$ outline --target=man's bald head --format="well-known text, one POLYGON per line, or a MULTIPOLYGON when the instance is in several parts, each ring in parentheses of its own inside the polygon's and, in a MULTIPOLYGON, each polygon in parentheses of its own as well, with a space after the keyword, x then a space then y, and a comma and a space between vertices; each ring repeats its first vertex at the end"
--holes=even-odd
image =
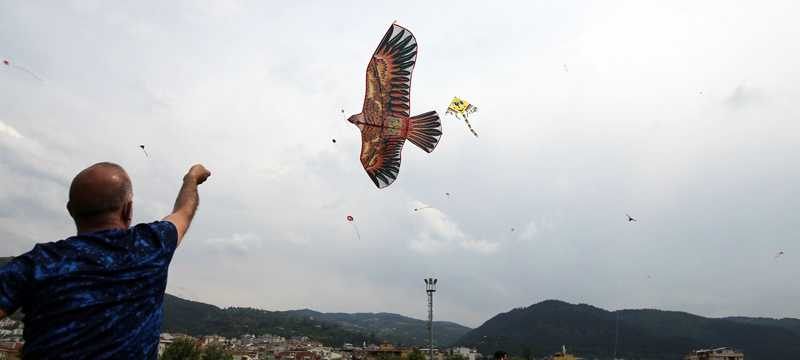
MULTIPOLYGON (((80 230, 82 223, 98 223, 113 220, 122 215, 121 218, 130 217, 130 214, 122 214, 132 199, 132 187, 130 179, 124 169, 119 165, 108 162, 101 162, 91 166, 77 174, 70 185, 68 209, 80 230)), ((131 221, 129 218, 124 220, 131 221)))

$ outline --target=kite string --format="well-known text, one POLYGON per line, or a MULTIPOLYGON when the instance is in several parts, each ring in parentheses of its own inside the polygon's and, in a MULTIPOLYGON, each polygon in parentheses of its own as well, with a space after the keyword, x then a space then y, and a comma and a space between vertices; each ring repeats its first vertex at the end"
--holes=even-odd
POLYGON ((42 78, 32 71, 26 68, 12 63, 12 65, 11 66, 22 71, 26 72, 34 77, 40 81, 44 81, 42 78))
POLYGON ((477 132, 473 129, 466 115, 463 115, 463 118, 470 131, 474 134, 475 137, 479 137, 478 136, 477 132))
POLYGON ((354 229, 356 234, 359 241, 361 240, 360 232, 357 226, 354 222, 351 222, 351 226, 352 225, 354 229))

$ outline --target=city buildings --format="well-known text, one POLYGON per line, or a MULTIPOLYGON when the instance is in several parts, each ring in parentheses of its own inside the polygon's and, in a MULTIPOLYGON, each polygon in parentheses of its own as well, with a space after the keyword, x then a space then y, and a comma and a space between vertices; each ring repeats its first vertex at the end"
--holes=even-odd
POLYGON ((480 353, 475 349, 464 347, 457 347, 450 349, 450 355, 456 355, 460 356, 466 360, 478 360, 480 357, 480 353))
POLYGON ((744 360, 744 355, 742 352, 734 350, 730 348, 724 347, 720 347, 722 348, 696 350, 685 356, 684 355, 684 360, 744 360))
MULTIPOLYGON (((159 348, 160 357, 167 347, 179 338, 184 337, 192 339, 201 349, 211 345, 220 346, 233 356, 234 360, 386 360, 407 358, 416 349, 408 347, 398 347, 385 342, 379 345, 369 345, 355 346, 351 344, 344 344, 340 347, 331 347, 303 336, 299 337, 287 338, 270 334, 256 335, 248 334, 235 338, 228 338, 217 335, 208 335, 195 338, 187 335, 162 333, 160 337, 159 348)), ((434 356, 436 360, 445 360, 450 356, 458 355, 465 360, 480 360, 484 358, 476 349, 458 347, 440 351, 436 348, 434 356)))

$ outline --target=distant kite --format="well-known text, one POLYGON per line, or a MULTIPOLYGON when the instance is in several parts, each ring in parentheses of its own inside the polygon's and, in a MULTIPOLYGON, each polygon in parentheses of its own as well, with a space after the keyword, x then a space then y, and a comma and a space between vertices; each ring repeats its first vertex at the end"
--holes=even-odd
POLYGON ((139 146, 142 150, 146 156, 147 157, 149 158, 149 154, 147 152, 145 148, 145 145, 139 145, 139 146))
POLYGON ((352 226, 356 235, 358 240, 361 240, 360 233, 354 221, 354 217, 350 215, 348 215, 347 214, 346 219, 352 226))
POLYGON ((626 215, 628 219, 628 222, 637 222, 637 219, 634 218, 627 214, 626 215))
POLYGON ((32 71, 24 67, 14 64, 13 64, 7 59, 3 59, 3 64, 9 67, 17 69, 21 71, 23 71, 34 77, 40 81, 43 81, 43 79, 35 73, 32 71))
POLYGON ((775 259, 776 259, 782 256, 783 254, 784 256, 784 251, 780 251, 775 255, 775 259))
POLYGON ((434 110, 412 117, 410 115, 410 89, 411 79, 417 55, 417 41, 410 31, 396 24, 392 24, 377 47, 368 65, 366 73, 366 91, 362 112, 349 117, 348 121, 359 128, 362 136, 361 163, 370 178, 378 188, 384 188, 392 184, 399 174, 401 159, 401 152, 406 139, 430 154, 436 146, 442 134, 442 129, 438 114, 434 110))
POLYGON ((479 137, 477 133, 472 127, 468 119, 468 115, 476 112, 477 108, 468 102, 457 97, 454 97, 448 107, 446 114, 452 114, 458 118, 464 120, 469 129, 475 137, 479 137))
MULTIPOLYGON (((345 120, 344 116, 345 112, 345 110, 343 109, 341 109, 340 112, 342 115, 342 119, 345 120)), ((336 144, 337 142, 338 141, 334 138, 332 138, 332 143, 336 144)))
POLYGON ((429 209, 433 207, 431 206, 424 206, 422 207, 412 209, 416 212, 419 211, 426 209, 429 209))

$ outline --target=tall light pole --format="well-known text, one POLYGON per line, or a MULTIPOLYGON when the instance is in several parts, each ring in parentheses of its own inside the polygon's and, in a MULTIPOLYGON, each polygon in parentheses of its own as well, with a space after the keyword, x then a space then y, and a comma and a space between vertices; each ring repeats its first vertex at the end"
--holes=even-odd
POLYGON ((426 292, 428 296, 428 321, 429 343, 429 360, 433 360, 433 294, 436 290, 438 279, 430 278, 424 279, 426 286, 426 292))

